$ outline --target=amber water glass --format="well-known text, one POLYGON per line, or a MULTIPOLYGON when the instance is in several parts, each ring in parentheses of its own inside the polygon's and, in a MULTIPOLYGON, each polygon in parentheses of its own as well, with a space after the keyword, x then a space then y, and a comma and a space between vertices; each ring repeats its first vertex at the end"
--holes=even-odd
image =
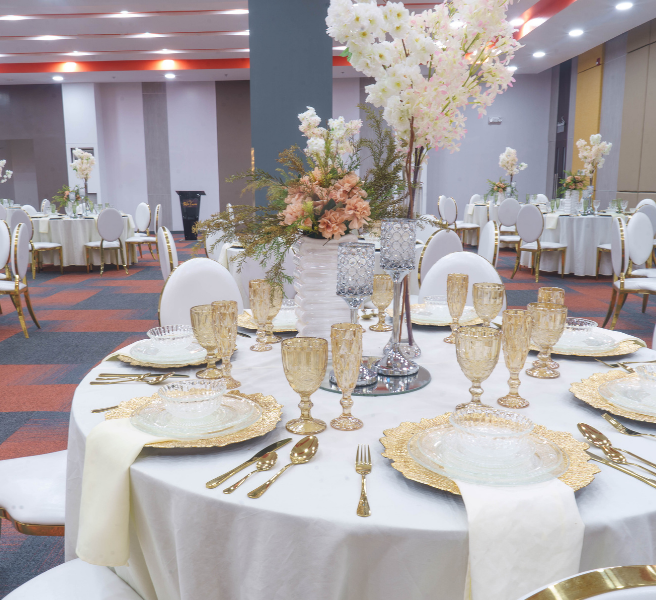
POLYGON ((219 358, 217 354, 217 340, 214 332, 213 311, 212 305, 208 305, 195 306, 190 309, 190 316, 192 328, 197 341, 207 352, 207 367, 197 372, 196 377, 203 379, 220 379, 223 375, 222 370, 216 367, 216 362, 219 358))
POLYGON ((452 344, 455 343, 455 333, 459 326, 459 321, 464 311, 468 292, 468 275, 455 273, 447 275, 447 304, 452 321, 451 325, 452 333, 442 341, 452 344))
POLYGON ((363 427, 363 422, 350 414, 353 403, 351 395, 358 381, 359 369, 362 359, 362 327, 358 324, 343 323, 331 325, 331 343, 333 367, 337 384, 342 392, 342 397, 340 401, 343 410, 339 418, 331 420, 331 426, 336 429, 346 431, 356 430, 363 427))
POLYGON ((482 319, 484 326, 490 326, 490 322, 497 317, 503 306, 503 302, 505 297, 505 288, 503 284, 493 283, 475 283, 472 287, 473 304, 478 317, 482 319))
POLYGON ((509 386, 509 393, 498 400, 498 404, 504 407, 517 409, 528 407, 530 403, 519 395, 518 389, 521 384, 519 374, 524 367, 528 354, 530 346, 532 323, 529 313, 525 310, 508 309, 503 312, 502 335, 502 345, 505 364, 510 373, 509 386))
POLYGON ((224 301, 216 301, 212 303, 214 332, 217 344, 217 352, 222 361, 223 379, 226 383, 227 389, 236 389, 242 384, 231 376, 231 358, 236 346, 238 311, 238 306, 236 301, 228 300, 224 301))
POLYGON ((266 335, 264 342, 267 344, 271 344, 280 343, 283 339, 273 334, 273 320, 278 314, 281 308, 283 299, 283 290, 281 286, 273 285, 271 288, 271 292, 270 307, 265 327, 266 335))
POLYGON ((258 328, 256 335, 257 342, 249 349, 258 352, 268 351, 272 349, 271 345, 266 343, 266 338, 267 334, 265 329, 271 307, 271 285, 265 280, 258 279, 249 281, 249 293, 250 305, 253 316, 258 328))
POLYGON ((393 297, 393 279, 387 274, 378 274, 374 276, 374 282, 372 300, 378 311, 378 323, 370 326, 369 330, 380 332, 386 332, 390 331, 394 328, 386 322, 386 310, 392 301, 393 297))
POLYGON ((532 320, 532 330, 531 339, 540 349, 537 360, 531 369, 527 369, 526 373, 533 377, 544 379, 558 378, 561 374, 551 366, 551 350, 563 333, 567 317, 567 308, 559 304, 551 303, 531 303, 526 305, 532 320))

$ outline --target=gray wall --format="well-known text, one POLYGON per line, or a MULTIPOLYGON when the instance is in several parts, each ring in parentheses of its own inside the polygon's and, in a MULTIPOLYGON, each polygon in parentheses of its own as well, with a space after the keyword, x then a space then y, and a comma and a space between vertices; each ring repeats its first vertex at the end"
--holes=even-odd
POLYGON ((28 85, 0 86, 0 159, 7 159, 6 167, 14 171, 14 177, 5 184, 0 185, 0 196, 14 199, 19 204, 30 204, 38 208, 41 199, 52 197, 68 180, 65 146, 64 121, 61 88, 57 83, 52 85, 28 85))

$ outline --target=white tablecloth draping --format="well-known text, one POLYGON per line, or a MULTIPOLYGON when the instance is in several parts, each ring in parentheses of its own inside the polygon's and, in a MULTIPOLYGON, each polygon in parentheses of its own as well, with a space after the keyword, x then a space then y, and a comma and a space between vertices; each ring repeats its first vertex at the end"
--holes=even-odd
MULTIPOLYGON (((488 207, 484 204, 467 204, 466 207, 464 217, 462 220, 467 223, 473 223, 477 224, 482 228, 488 221, 488 207)), ((466 231, 468 232, 464 232, 464 240, 466 244, 476 244, 476 232, 466 231)), ((489 212, 489 219, 493 220, 497 220, 497 205, 491 205, 489 212)))
MULTIPOLYGON (((253 501, 245 496, 269 475, 256 475, 236 493, 224 496, 220 488, 206 489, 204 482, 233 468, 267 445, 284 437, 300 438, 285 431, 284 422, 298 415, 298 397, 290 388, 283 374, 279 344, 266 354, 249 352, 253 339, 238 338, 233 373, 243 383, 241 391, 270 393, 284 406, 283 417, 276 430, 263 437, 226 448, 182 450, 145 449, 130 468, 132 512, 129 565, 116 570, 146 600, 195 600, 202 598, 265 600, 308 598, 315 600, 462 600, 468 559, 467 515, 461 498, 406 479, 379 455, 384 451, 379 441, 384 429, 444 413, 468 397, 469 382, 457 366, 454 346, 442 343, 446 329, 416 328, 416 338, 424 353, 419 362, 431 371, 433 380, 425 389, 409 394, 386 397, 355 398, 353 413, 365 421, 363 430, 342 433, 331 428, 319 434, 319 451, 311 463, 291 469, 261 498, 253 501), (369 443, 374 466, 367 485, 372 517, 364 519, 355 516, 361 481, 354 468, 356 445, 369 443)), ((575 494, 585 529, 580 570, 620 565, 656 563, 656 492, 638 481, 604 466, 591 484, 575 494)), ((570 383, 606 368, 592 360, 559 358, 561 377, 555 380, 538 380, 522 375, 521 392, 532 404, 522 412, 546 427, 569 432, 581 440, 576 424, 586 421, 624 448, 647 457, 653 456, 656 446, 652 439, 623 437, 601 418, 601 412, 575 399, 568 390, 570 383)), ((100 371, 134 371, 121 363, 107 362, 92 370, 76 390, 71 411, 68 451, 66 534, 67 560, 73 558, 77 538, 81 480, 86 436, 104 417, 89 410, 156 392, 142 383, 91 387, 89 383, 100 371)), ((313 395, 313 416, 328 421, 340 413, 339 395, 320 390, 313 395)), ((507 391, 508 372, 501 361, 484 385, 483 401, 491 404, 507 391)), ((390 335, 367 331, 364 336, 365 354, 379 353, 390 335)), ((656 358, 656 352, 643 348, 631 357, 635 360, 656 358)), ((291 444, 279 451, 279 466, 286 465, 291 444)), ((639 422, 635 428, 656 433, 655 426, 639 422)))

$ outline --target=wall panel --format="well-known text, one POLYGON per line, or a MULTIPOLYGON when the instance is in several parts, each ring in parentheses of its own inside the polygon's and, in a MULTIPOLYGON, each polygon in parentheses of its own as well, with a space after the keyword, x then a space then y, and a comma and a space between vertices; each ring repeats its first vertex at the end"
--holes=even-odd
POLYGON ((656 191, 656 43, 649 45, 649 62, 647 72, 647 76, 645 100, 645 105, 642 142, 642 152, 640 162, 640 169, 638 191, 647 191, 651 192, 656 191))

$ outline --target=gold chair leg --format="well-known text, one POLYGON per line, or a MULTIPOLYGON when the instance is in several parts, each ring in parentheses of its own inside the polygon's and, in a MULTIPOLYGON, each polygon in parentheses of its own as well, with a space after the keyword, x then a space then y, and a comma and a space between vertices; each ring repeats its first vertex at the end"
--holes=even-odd
POLYGON ((645 313, 648 301, 649 294, 644 294, 643 296, 642 309, 642 313, 645 313))
POLYGON ((566 249, 564 249, 561 253, 561 278, 564 278, 565 265, 566 261, 566 249))
POLYGON ((28 289, 25 289, 24 293, 27 307, 31 317, 36 326, 40 329, 41 328, 39 323, 36 317, 32 307, 28 289))
POLYGON ((520 263, 521 252, 518 245, 517 250, 517 255, 514 269, 512 275, 511 274, 511 279, 513 279, 518 270, 520 263))
MULTIPOLYGON (((129 275, 127 263, 125 259, 125 256, 123 246, 120 240, 119 241, 119 248, 121 257, 126 275, 129 275)), ((118 252, 117 255, 118 257, 118 252)))
POLYGON ((119 264, 119 256, 118 249, 115 248, 114 251, 115 262, 117 271, 120 269, 119 264))
POLYGON ((20 295, 15 294, 11 294, 11 297, 14 302, 18 315, 22 330, 24 334, 25 338, 29 338, 29 336, 22 309, 20 301, 20 295))
POLYGON ((157 260, 153 253, 152 243, 148 243, 148 248, 150 252, 151 256, 154 259, 152 260, 157 260))
POLYGON ((616 306, 611 325, 610 330, 614 330, 618 320, 619 315, 628 294, 620 294, 616 306))
POLYGON ((87 273, 91 272, 90 271, 90 259, 89 252, 90 254, 90 249, 87 245, 87 247, 85 247, 86 251, 86 265, 87 273))
POLYGON ((63 276, 64 271, 63 268, 63 248, 61 245, 59 248, 60 268, 60 272, 63 276))
POLYGON ((100 276, 102 276, 104 272, 104 249, 101 242, 100 249, 100 263, 101 261, 100 270, 100 276))
POLYGON ((617 291, 614 285, 613 285, 611 298, 608 311, 604 321, 601 328, 605 327, 609 320, 612 314, 615 304, 617 296, 617 291))
POLYGON ((32 250, 32 255, 31 268, 33 279, 34 280, 35 279, 36 269, 37 254, 35 250, 32 250))
POLYGON ((538 250, 535 254, 535 260, 534 264, 535 274, 535 282, 538 283, 539 277, 539 269, 541 257, 541 252, 538 250))
POLYGON ((598 248, 597 250, 596 261, 596 268, 595 277, 597 280, 599 276, 600 262, 602 250, 598 248))
MULTIPOLYGON (((143 258, 142 247, 142 243, 138 244, 139 252, 139 256, 141 259, 143 258)), ((135 260, 136 258, 136 252, 135 254, 135 260)), ((135 261, 136 263, 136 260, 135 261)))

